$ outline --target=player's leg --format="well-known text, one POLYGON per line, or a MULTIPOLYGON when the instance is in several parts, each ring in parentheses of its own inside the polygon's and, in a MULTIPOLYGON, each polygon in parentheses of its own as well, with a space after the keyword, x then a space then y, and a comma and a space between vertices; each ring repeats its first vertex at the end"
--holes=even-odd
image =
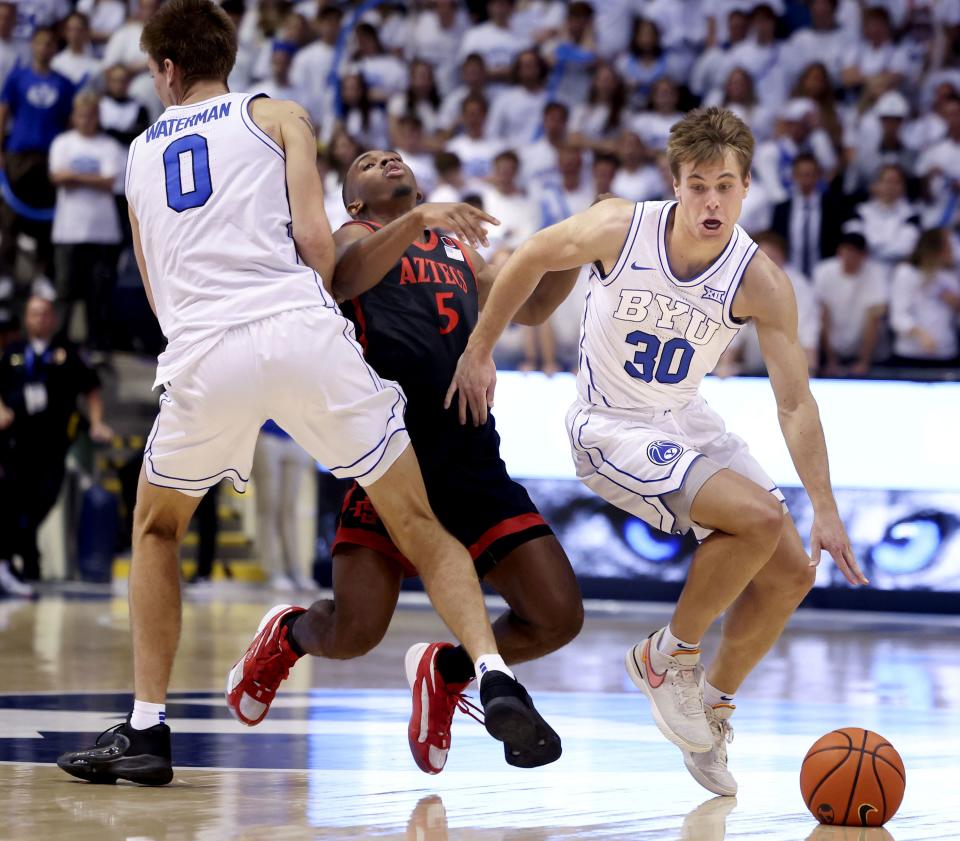
POLYGON ((583 624, 583 605, 579 586, 568 558, 556 537, 551 535, 532 540, 521 545, 500 561, 483 579, 505 599, 509 609, 496 620, 493 626, 498 649, 509 665, 536 659, 559 649, 577 636, 583 624))
POLYGON ((707 671, 707 681, 725 694, 732 695, 778 639, 786 623, 813 585, 815 573, 792 518, 786 515, 780 540, 771 558, 760 570, 726 612, 723 621, 721 643, 715 658, 707 671))
POLYGON ((306 654, 333 659, 351 659, 362 656, 378 645, 386 633, 395 610, 404 573, 398 563, 365 546, 346 545, 336 549, 333 561, 333 599, 318 600, 305 612, 297 617, 290 631, 293 643, 306 654))
POLYGON ((779 542, 783 527, 784 515, 781 505, 774 496, 751 480, 731 470, 721 470, 706 480, 694 498, 689 510, 690 520, 702 527, 715 530, 695 552, 682 593, 670 622, 671 631, 675 637, 698 644, 709 627, 738 597, 771 557, 779 542))

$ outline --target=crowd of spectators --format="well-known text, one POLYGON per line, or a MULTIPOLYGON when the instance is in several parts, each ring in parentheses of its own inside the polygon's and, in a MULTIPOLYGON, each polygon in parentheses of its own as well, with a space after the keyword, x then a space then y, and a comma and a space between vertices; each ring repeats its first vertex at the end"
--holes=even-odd
MULTIPOLYGON (((397 148, 416 174, 426 201, 474 201, 502 220, 484 256, 498 263, 534 231, 585 208, 603 191, 640 201, 670 198, 674 191, 663 153, 670 127, 684 111, 699 104, 728 106, 751 124, 757 143, 752 181, 741 224, 787 266, 801 299, 812 372, 863 375, 887 360, 901 367, 953 369, 957 362, 957 234, 960 206, 960 0, 574 0, 399 0, 392 2, 308 0, 223 0, 237 25, 240 49, 229 86, 300 101, 316 123, 329 217, 335 227, 348 219, 340 198, 344 172, 355 154, 372 147, 397 148)), ((30 289, 54 300, 62 328, 102 357, 117 345, 116 271, 130 255, 123 187, 124 154, 132 138, 161 113, 138 40, 158 0, 20 0, 0 3, 0 170, 0 331, 10 326, 30 289)), ((566 329, 576 307, 565 307, 544 330, 519 332, 505 341, 501 361, 528 369, 561 370, 575 364, 576 330, 566 329)), ((762 371, 748 331, 723 362, 726 373, 762 371)))

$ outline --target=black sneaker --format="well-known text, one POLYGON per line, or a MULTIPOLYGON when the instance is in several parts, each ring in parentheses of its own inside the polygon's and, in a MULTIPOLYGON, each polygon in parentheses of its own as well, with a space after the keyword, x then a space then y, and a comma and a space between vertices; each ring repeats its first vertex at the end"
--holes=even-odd
POLYGON ((84 750, 62 754, 57 760, 58 766, 70 775, 92 783, 103 784, 112 784, 121 779, 145 785, 166 785, 173 779, 170 728, 165 724, 158 724, 145 730, 134 730, 127 720, 99 735, 94 746, 84 750))
POLYGON ((485 727, 494 738, 504 743, 505 758, 508 764, 526 768, 538 767, 556 761, 562 753, 561 741, 558 735, 537 712, 529 695, 518 681, 501 672, 491 671, 484 675, 480 682, 480 698, 484 711, 485 727))

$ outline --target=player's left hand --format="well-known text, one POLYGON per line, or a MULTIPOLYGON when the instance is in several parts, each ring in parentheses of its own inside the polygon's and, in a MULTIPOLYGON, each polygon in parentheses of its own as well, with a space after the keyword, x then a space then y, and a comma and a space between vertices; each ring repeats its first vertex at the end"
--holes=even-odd
POLYGON ((101 422, 91 424, 89 435, 92 441, 96 443, 105 444, 109 443, 114 438, 114 431, 106 424, 101 422))
POLYGON ((450 409, 454 395, 458 394, 460 423, 465 425, 467 421, 467 409, 468 405, 475 426, 480 426, 486 422, 488 415, 488 409, 492 408, 496 381, 496 368, 491 354, 478 352, 468 344, 458 362, 454 375, 444 400, 444 409, 450 409))
POLYGON ((822 550, 828 551, 835 563, 849 583, 855 586, 870 583, 859 567, 850 544, 844 525, 838 513, 834 511, 829 513, 815 515, 810 537, 811 555, 811 566, 819 566, 822 550))

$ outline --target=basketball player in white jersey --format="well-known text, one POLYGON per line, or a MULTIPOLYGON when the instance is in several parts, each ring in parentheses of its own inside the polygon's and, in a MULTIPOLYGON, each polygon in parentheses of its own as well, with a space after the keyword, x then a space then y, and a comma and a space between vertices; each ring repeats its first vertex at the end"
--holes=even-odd
POLYGON ((796 304, 790 281, 736 223, 749 185, 754 140, 747 126, 729 110, 713 108, 691 112, 672 128, 667 151, 678 201, 638 203, 611 198, 533 236, 504 265, 445 398, 450 405, 457 390, 462 423, 469 412, 482 422, 494 396, 495 370, 490 353, 503 328, 546 272, 593 264, 583 320, 577 398, 566 419, 577 475, 598 495, 668 534, 692 530, 701 541, 670 623, 627 652, 627 669, 635 684, 649 696, 655 722, 664 735, 683 750, 686 765, 697 781, 716 794, 733 795, 738 787, 726 764, 734 692, 779 636, 786 621, 812 585, 822 549, 828 551, 851 584, 867 583, 854 558, 831 490, 826 449, 817 407, 809 390, 806 358, 797 338, 796 304), (781 494, 737 436, 726 433, 722 419, 707 406, 697 389, 745 320, 754 320, 774 391, 783 435, 815 512, 808 557, 792 520, 783 513, 781 494), (721 643, 704 681, 698 647, 709 626, 725 612, 721 643))
MULTIPOLYGON (((170 0, 146 23, 141 41, 165 113, 131 145, 126 180, 135 252, 147 294, 169 343, 158 364, 157 383, 166 387, 146 449, 135 514, 133 559, 129 584, 136 698, 129 720, 101 735, 93 749, 62 755, 57 762, 67 773, 94 782, 131 781, 159 786, 172 780, 170 730, 164 722, 167 687, 180 632, 179 543, 202 495, 225 477, 244 490, 260 425, 272 418, 337 477, 355 479, 366 491, 402 553, 413 561, 438 612, 461 639, 475 662, 488 732, 518 751, 533 748, 541 719, 499 656, 470 555, 436 522, 404 424, 405 396, 396 383, 381 380, 367 364, 331 294, 335 253, 316 165, 315 134, 304 109, 294 103, 228 92, 226 82, 237 52, 237 35, 227 15, 210 0, 170 0)), ((288 637, 288 624, 305 610, 281 604, 266 615, 249 650, 229 674, 226 699, 231 712, 246 725, 260 722, 298 654, 288 637)))

